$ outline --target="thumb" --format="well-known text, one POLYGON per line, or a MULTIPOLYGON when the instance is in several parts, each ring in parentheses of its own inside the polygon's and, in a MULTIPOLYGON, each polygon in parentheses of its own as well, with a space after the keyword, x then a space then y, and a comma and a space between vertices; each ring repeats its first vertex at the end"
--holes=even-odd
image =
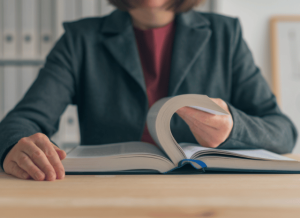
POLYGON ((56 146, 54 145, 53 144, 55 151, 56 149, 57 154, 59 155, 60 159, 61 160, 65 159, 66 155, 66 152, 63 150, 62 150, 56 146))

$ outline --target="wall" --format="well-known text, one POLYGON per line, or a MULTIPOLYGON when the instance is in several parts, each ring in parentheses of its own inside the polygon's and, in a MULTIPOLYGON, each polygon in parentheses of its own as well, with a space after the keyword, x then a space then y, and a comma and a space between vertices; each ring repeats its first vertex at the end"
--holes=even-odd
POLYGON ((269 20, 271 16, 276 15, 285 15, 296 14, 300 15, 300 0, 215 0, 214 3, 214 11, 222 14, 237 17, 240 19, 243 29, 244 37, 249 46, 253 53, 256 64, 260 67, 263 74, 270 85, 272 80, 271 71, 271 67, 269 35, 269 20))
MULTIPOLYGON (((300 0, 213 0, 213 10, 218 13, 231 16, 238 17, 242 25, 245 40, 252 51, 256 63, 260 68, 269 85, 271 86, 272 80, 271 57, 270 49, 269 18, 275 15, 300 15, 300 0)), ((299 139, 293 153, 300 153, 300 141, 299 139)), ((296 116, 289 116, 295 123, 299 124, 296 116)), ((283 107, 283 112, 286 112, 283 107)))

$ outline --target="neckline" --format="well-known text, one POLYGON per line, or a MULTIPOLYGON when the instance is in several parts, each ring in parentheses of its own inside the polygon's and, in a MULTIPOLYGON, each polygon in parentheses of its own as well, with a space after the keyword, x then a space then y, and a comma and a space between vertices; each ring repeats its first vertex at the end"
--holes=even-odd
POLYGON ((164 26, 155 28, 152 28, 145 30, 140 29, 136 27, 133 27, 135 31, 144 32, 150 32, 163 30, 168 29, 172 26, 173 26, 174 22, 174 20, 172 20, 172 21, 164 26))

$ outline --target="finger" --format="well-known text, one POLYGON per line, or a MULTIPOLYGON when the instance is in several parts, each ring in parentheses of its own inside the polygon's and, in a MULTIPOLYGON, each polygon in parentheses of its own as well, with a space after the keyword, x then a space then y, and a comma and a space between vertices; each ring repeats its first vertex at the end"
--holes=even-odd
POLYGON ((229 133, 223 134, 220 130, 209 127, 204 124, 200 123, 197 124, 199 125, 195 125, 192 123, 193 124, 188 124, 191 131, 196 139, 202 146, 215 148, 217 147, 227 139, 229 133))
POLYGON ((206 125, 217 129, 220 127, 220 123, 221 115, 217 115, 208 113, 206 112, 200 111, 196 109, 188 107, 183 107, 176 111, 176 112, 184 121, 189 122, 193 122, 195 123, 200 122, 206 125))
POLYGON ((18 165, 19 167, 25 171, 34 179, 38 181, 41 181, 45 179, 45 175, 33 162, 28 155, 21 151, 15 161, 18 165))
MULTIPOLYGON (((53 145, 46 135, 44 135, 35 139, 35 144, 42 150, 55 171, 55 178, 59 179, 63 179, 65 175, 65 171, 58 154, 54 148, 53 145)), ((51 175, 50 178, 52 175, 51 173, 51 175)))
POLYGON ((208 130, 208 128, 203 125, 204 126, 200 128, 199 126, 195 127, 196 126, 189 126, 192 133, 199 144, 205 147, 208 147, 215 148, 219 146, 219 140, 217 136, 217 130, 213 129, 208 130))
POLYGON ((198 121, 193 121, 189 120, 185 123, 187 123, 189 127, 195 131, 196 131, 196 133, 200 135, 204 133, 205 131, 205 134, 216 135, 219 131, 219 130, 213 127, 207 126, 207 125, 203 123, 198 121))
POLYGON ((219 98, 209 98, 218 105, 225 110, 230 114, 230 112, 228 106, 226 102, 219 98))
POLYGON ((210 147, 215 148, 219 146, 222 141, 223 143, 224 139, 222 138, 222 134, 220 134, 219 130, 206 125, 200 122, 190 122, 188 121, 187 123, 191 131, 199 144, 205 147, 210 147))
POLYGON ((35 144, 31 141, 28 141, 26 145, 28 145, 26 147, 22 148, 22 152, 23 152, 30 157, 30 158, 37 167, 45 174, 46 178, 46 180, 53 181, 51 180, 55 180, 56 176, 55 170, 42 150, 35 144))
POLYGON ((30 177, 30 176, 27 172, 20 168, 16 162, 12 161, 11 160, 7 167, 6 172, 7 173, 21 179, 29 179, 30 177))
POLYGON ((56 146, 52 143, 54 148, 59 156, 60 160, 62 160, 66 158, 66 152, 63 150, 62 150, 56 146))

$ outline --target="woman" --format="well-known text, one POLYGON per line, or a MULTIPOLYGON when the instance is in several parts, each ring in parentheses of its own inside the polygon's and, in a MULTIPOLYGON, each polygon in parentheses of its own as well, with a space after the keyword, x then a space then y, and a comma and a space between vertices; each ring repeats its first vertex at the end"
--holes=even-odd
POLYGON ((201 13, 189 10, 200 1, 194 0, 143 0, 139 1, 121 0, 111 0, 110 2, 120 8, 107 17, 86 19, 64 24, 65 33, 57 43, 47 58, 46 64, 41 70, 37 79, 21 102, 8 115, 0 124, 0 155, 5 172, 24 179, 32 178, 36 180, 52 180, 64 178, 65 173, 61 161, 66 156, 65 152, 54 146, 48 137, 55 133, 59 117, 68 104, 77 104, 80 124, 81 144, 88 145, 142 140, 152 142, 145 125, 147 110, 154 102, 163 97, 191 93, 206 94, 232 115, 228 116, 211 115, 189 108, 181 108, 171 122, 172 133, 178 142, 197 142, 203 146, 225 148, 263 148, 279 153, 290 152, 294 145, 297 133, 291 121, 280 112, 274 96, 253 61, 251 53, 242 38, 240 25, 237 19, 209 13, 201 13))

